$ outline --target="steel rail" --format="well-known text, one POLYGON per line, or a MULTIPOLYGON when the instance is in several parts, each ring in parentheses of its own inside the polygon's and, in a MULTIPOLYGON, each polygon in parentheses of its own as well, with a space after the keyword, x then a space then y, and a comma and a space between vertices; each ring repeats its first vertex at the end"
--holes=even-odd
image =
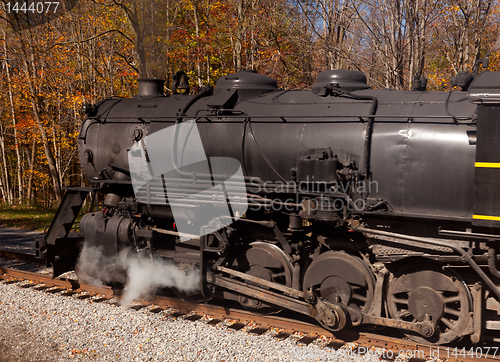
MULTIPOLYGON (((479 357, 467 355, 470 347, 464 347, 432 346, 392 337, 350 330, 332 333, 315 324, 272 315, 268 316, 255 314, 248 311, 207 304, 199 304, 166 297, 157 296, 153 301, 145 302, 142 306, 153 305, 161 309, 172 308, 178 310, 177 315, 189 314, 210 316, 214 321, 230 319, 244 324, 255 323, 264 329, 276 328, 281 331, 280 335, 288 336, 296 332, 300 332, 306 335, 303 339, 313 340, 320 336, 326 336, 329 340, 327 346, 331 346, 336 349, 350 342, 355 342, 358 346, 350 353, 361 355, 369 351, 373 348, 379 348, 383 350, 382 359, 393 360, 401 353, 408 355, 423 357, 424 361, 427 357, 438 357, 447 362, 461 362, 477 361, 479 357), (391 356, 394 358, 384 358, 384 356, 391 356)), ((8 268, 0 267, 0 279, 6 279, 23 281, 28 280, 31 285, 43 284, 49 287, 57 287, 67 289, 76 292, 84 292, 102 295, 108 298, 120 296, 120 291, 107 286, 97 286, 81 283, 76 280, 61 278, 53 278, 41 274, 8 268)), ((500 356, 481 356, 480 361, 500 361, 500 356)), ((482 351, 487 348, 475 344, 472 349, 476 352, 478 348, 482 351)))
POLYGON ((0 257, 4 257, 9 259, 13 259, 23 261, 32 262, 38 264, 45 264, 47 260, 43 259, 39 259, 33 254, 21 253, 23 252, 9 250, 1 249, 0 250, 0 257))

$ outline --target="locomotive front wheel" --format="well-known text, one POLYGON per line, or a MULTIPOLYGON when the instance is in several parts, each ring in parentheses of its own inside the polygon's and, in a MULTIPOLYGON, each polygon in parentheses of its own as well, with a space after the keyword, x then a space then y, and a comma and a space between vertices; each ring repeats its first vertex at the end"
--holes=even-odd
POLYGON ((448 343, 460 337, 467 325, 471 304, 470 292, 462 280, 453 272, 448 269, 443 269, 440 264, 427 262, 409 264, 400 270, 389 286, 387 302, 390 315, 393 319, 415 322, 423 321, 427 316, 436 326, 436 331, 433 336, 425 338, 417 334, 407 333, 408 338, 421 343, 429 343, 437 345, 448 343))
POLYGON ((332 302, 341 302, 345 304, 358 309, 363 312, 368 312, 371 307, 373 301, 375 281, 373 274, 368 267, 360 258, 342 252, 328 251, 315 258, 304 275, 303 291, 308 292, 311 287, 317 292, 320 297, 332 302))

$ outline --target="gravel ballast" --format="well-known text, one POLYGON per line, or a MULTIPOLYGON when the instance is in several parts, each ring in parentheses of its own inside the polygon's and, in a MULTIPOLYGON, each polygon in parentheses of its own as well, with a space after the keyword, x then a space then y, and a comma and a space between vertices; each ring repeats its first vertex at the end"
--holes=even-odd
MULTIPOLYGON (((205 321, 194 322, 170 317, 164 312, 152 313, 146 308, 137 311, 108 303, 96 303, 89 300, 80 300, 72 296, 62 296, 34 290, 21 288, 16 284, 0 284, 0 361, 61 361, 65 360, 130 361, 320 361, 381 361, 375 353, 362 356, 354 356, 347 353, 348 347, 344 346, 337 351, 322 346, 320 342, 314 342, 308 346, 298 345, 293 338, 282 340, 274 339, 271 331, 259 336, 243 331, 231 330, 220 324, 215 326, 207 325, 205 321)), ((398 357, 398 361, 406 360, 398 357)))

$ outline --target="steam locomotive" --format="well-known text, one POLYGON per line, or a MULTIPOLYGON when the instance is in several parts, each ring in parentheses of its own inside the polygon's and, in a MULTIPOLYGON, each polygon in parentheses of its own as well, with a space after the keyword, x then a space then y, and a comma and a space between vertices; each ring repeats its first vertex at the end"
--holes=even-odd
MULTIPOLYGON (((104 264, 124 251, 170 261, 183 271, 195 271, 200 279, 195 292, 178 292, 181 297, 202 302, 211 299, 232 300, 260 314, 286 309, 311 317, 331 332, 368 324, 400 330, 412 339, 429 344, 446 344, 468 335, 474 344, 485 338, 496 341, 500 339, 500 273, 497 269, 500 232, 500 72, 485 72, 477 76, 463 73, 457 77, 461 90, 425 92, 425 81, 416 77, 412 91, 371 90, 363 73, 351 70, 322 71, 311 90, 294 91, 279 89, 274 79, 248 70, 221 77, 214 88, 205 87, 192 96, 185 73, 177 72, 171 95, 164 96, 164 81, 139 79, 139 94, 131 99, 111 98, 85 108, 86 117, 78 138, 79 160, 90 187, 66 187, 66 194, 48 231, 35 247, 38 258, 45 258, 56 276, 75 267, 81 278, 94 277, 79 268, 78 256, 83 244, 102 248, 104 264), (94 200, 101 195, 101 209, 85 213, 79 224, 80 233, 69 232, 88 194, 94 200)), ((124 279, 123 272, 118 272, 105 283, 124 279)))

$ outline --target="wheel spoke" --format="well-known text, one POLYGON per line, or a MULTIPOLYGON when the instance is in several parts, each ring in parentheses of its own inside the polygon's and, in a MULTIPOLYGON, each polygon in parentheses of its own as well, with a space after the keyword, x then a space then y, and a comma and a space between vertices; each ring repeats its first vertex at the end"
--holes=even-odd
POLYGON ((408 301, 407 299, 397 298, 392 298, 392 301, 395 303, 408 305, 408 301))
POLYGON ((272 279, 276 279, 280 277, 282 277, 286 275, 287 274, 283 271, 284 272, 276 273, 272 274, 271 277, 272 279))
POLYGON ((447 307, 445 307, 444 310, 445 313, 449 314, 459 317, 463 314, 461 312, 447 307))
POLYGON ((452 321, 447 318, 443 318, 445 317, 441 318, 441 321, 447 326, 451 329, 455 326, 454 325, 452 321))
POLYGON ((460 296, 458 295, 456 296, 445 298, 444 297, 443 302, 446 304, 455 302, 459 302, 460 300, 460 296))
POLYGON ((352 294, 352 299, 354 299, 364 302, 368 301, 366 300, 368 299, 364 296, 357 294, 352 294))
POLYGON ((397 317, 403 319, 403 318, 411 315, 412 314, 408 311, 410 310, 402 310, 398 312, 397 317))
POLYGON ((354 284, 350 284, 351 290, 366 289, 366 286, 363 286, 354 284))

